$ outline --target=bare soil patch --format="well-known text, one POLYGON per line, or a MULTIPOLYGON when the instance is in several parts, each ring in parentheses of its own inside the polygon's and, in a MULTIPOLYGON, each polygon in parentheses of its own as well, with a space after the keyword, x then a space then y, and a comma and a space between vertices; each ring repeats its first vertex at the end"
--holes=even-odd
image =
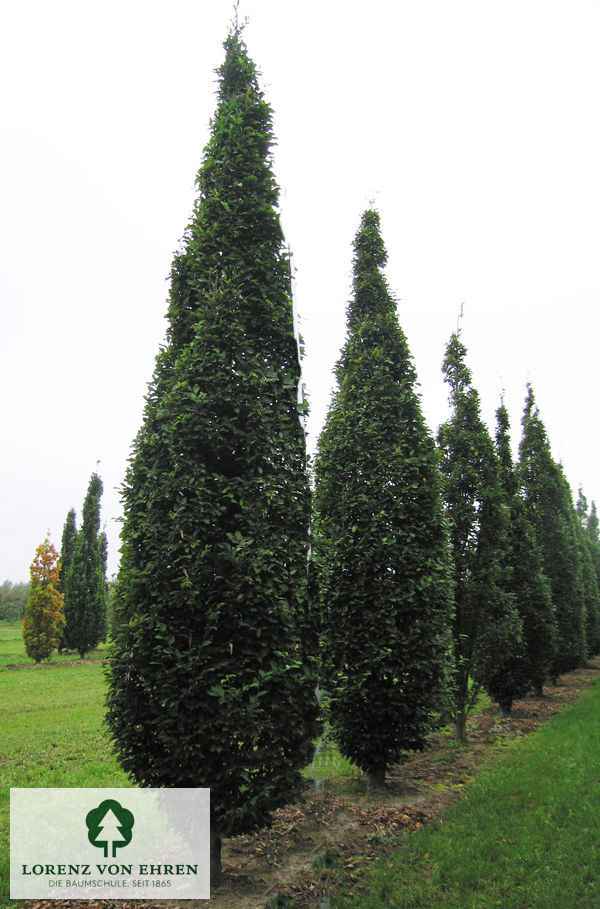
POLYGON ((529 697, 515 703, 511 717, 502 719, 493 707, 470 719, 468 726, 469 745, 458 745, 452 732, 442 731, 430 736, 425 752, 411 756, 388 772, 386 788, 376 793, 368 791, 365 778, 327 783, 321 789, 308 791, 302 801, 275 812, 272 826, 252 836, 234 837, 223 842, 224 879, 208 901, 27 901, 24 909, 157 909, 161 907, 182 907, 186 909, 264 909, 264 905, 318 909, 331 886, 332 873, 349 893, 370 862, 397 846, 402 834, 417 830, 439 816, 445 808, 506 744, 530 733, 578 697, 599 676, 600 660, 595 658, 586 668, 564 675, 557 686, 544 687, 544 698, 529 697))

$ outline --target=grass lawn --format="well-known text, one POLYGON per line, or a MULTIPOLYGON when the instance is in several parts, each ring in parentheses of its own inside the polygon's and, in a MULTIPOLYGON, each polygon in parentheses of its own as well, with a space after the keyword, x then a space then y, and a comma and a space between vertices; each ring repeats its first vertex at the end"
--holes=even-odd
MULTIPOLYGON (((35 662, 26 655, 23 641, 22 622, 14 622, 0 621, 0 669, 10 666, 35 666, 35 662)), ((59 655, 55 650, 50 661, 43 661, 41 665, 46 665, 54 663, 64 663, 79 659, 79 654, 71 652, 59 655)), ((86 655, 85 660, 99 660, 105 656, 106 644, 101 644, 97 649, 86 655)))
POLYGON ((476 909, 492 907, 507 909, 598 909, 600 905, 600 683, 596 685, 571 706, 524 741, 515 744, 469 786, 464 797, 446 812, 441 821, 405 838, 391 859, 377 861, 355 894, 331 897, 331 909, 438 909, 476 909))
POLYGON ((113 757, 102 725, 105 683, 101 663, 78 659, 74 666, 58 660, 36 666, 25 656, 20 626, 3 623, 0 627, 0 728, 2 732, 0 743, 0 907, 7 905, 9 888, 9 787, 91 787, 131 785, 113 757), (20 669, 6 669, 10 663, 28 667, 20 669))

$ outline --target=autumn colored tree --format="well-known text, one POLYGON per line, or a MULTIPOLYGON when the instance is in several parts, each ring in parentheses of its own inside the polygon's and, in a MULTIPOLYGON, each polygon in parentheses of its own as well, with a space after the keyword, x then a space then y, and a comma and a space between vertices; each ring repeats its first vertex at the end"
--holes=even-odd
POLYGON ((522 696, 531 685, 538 696, 543 695, 543 685, 550 672, 554 652, 555 626, 550 584, 543 572, 543 561, 533 525, 529 519, 520 486, 520 479, 512 458, 509 433, 510 425, 507 409, 502 402, 497 412, 496 446, 500 465, 500 478, 510 515, 510 522, 508 538, 508 555, 511 571, 509 588, 513 595, 521 618, 523 629, 523 641, 509 661, 504 679, 506 691, 511 699, 522 696))
POLYGON ((509 513, 499 479, 500 468, 492 440, 480 416, 479 396, 472 384, 471 375, 465 361, 466 349, 458 334, 454 332, 446 348, 443 371, 450 390, 451 417, 439 428, 438 437, 444 482, 443 493, 449 519, 454 573, 455 615, 453 629, 455 668, 455 694, 454 717, 458 739, 466 742, 466 721, 482 685, 488 687, 491 696, 504 697, 505 672, 511 671, 508 663, 520 646, 522 625, 510 588, 510 568, 508 556, 509 513))
POLYGON ((413 363, 383 272, 387 257, 376 211, 365 211, 354 244, 354 294, 347 311, 348 336, 336 369, 338 385, 319 443, 315 466, 314 554, 320 581, 324 671, 322 682, 330 698, 332 728, 341 751, 367 773, 371 786, 383 786, 386 770, 407 749, 422 749, 434 712, 440 712, 449 683, 450 626, 452 605, 447 529, 443 513, 438 453, 422 417, 413 363))
POLYGON ((579 548, 576 527, 577 520, 570 490, 561 468, 553 459, 546 431, 535 402, 533 390, 529 384, 522 421, 523 431, 520 446, 519 470, 526 504, 543 557, 544 573, 550 581, 556 625, 556 640, 551 672, 554 681, 562 673, 583 665, 586 659, 585 606, 579 548))
POLYGON ((100 478, 95 472, 91 477, 83 507, 81 528, 77 534, 69 567, 65 580, 65 609, 66 629, 65 634, 66 646, 77 651, 83 660, 86 653, 95 648, 106 637, 106 620, 107 592, 105 572, 106 568, 106 543, 104 535, 100 531, 100 501, 104 487, 100 478))
POLYGON ((272 115, 260 89, 256 70, 238 28, 225 40, 225 60, 219 71, 218 106, 197 180, 199 198, 181 250, 172 264, 167 345, 159 354, 123 491, 122 559, 116 587, 109 677, 108 720, 120 762, 139 784, 151 786, 205 786, 211 789, 211 880, 219 879, 221 837, 255 830, 304 786, 300 771, 310 760, 316 731, 316 641, 307 595, 310 507, 302 402, 298 400, 300 365, 294 330, 290 266, 278 215, 278 191, 271 164, 272 115))
POLYGON ((38 548, 30 569, 30 592, 26 605, 23 626, 23 637, 27 655, 38 663, 49 658, 53 650, 57 648, 60 640, 64 619, 62 607, 64 598, 58 589, 60 565, 57 551, 47 538, 38 548))
MULTIPOLYGON (((63 594, 63 607, 65 615, 71 611, 70 596, 67 581, 75 549, 77 537, 76 516, 75 509, 70 509, 67 516, 63 530, 60 555, 61 566, 58 590, 63 594)), ((58 648, 59 652, 65 649, 73 649, 73 645, 69 643, 69 631, 66 621, 58 648)))

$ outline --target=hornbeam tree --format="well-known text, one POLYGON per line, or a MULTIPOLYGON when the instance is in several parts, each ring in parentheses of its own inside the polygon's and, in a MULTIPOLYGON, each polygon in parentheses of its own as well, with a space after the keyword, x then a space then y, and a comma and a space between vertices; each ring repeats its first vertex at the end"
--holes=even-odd
POLYGON ((522 625, 510 589, 510 570, 508 562, 508 512, 499 478, 499 465, 492 441, 480 415, 479 397, 471 382, 471 374, 465 362, 466 350, 458 334, 454 332, 447 346, 443 367, 445 378, 450 387, 451 417, 440 428, 438 434, 444 483, 444 496, 450 524, 450 535, 454 565, 455 613, 453 632, 455 667, 455 694, 454 717, 458 739, 466 742, 466 720, 482 685, 489 688, 491 696, 504 698, 503 677, 507 663, 520 647, 522 625))
POLYGON ((299 399, 300 363, 294 331, 290 265, 278 216, 278 191, 271 165, 272 113, 259 87, 256 70, 237 26, 225 41, 225 60, 219 71, 218 106, 197 180, 199 198, 171 272, 167 343, 159 354, 123 489, 122 560, 115 591, 113 633, 109 672, 108 719, 119 761, 137 783, 146 786, 211 787, 211 878, 219 879, 221 837, 248 832, 268 822, 272 812, 304 786, 300 770, 310 761, 316 729, 316 639, 307 596, 310 504, 303 417, 305 406, 299 399))
POLYGON ((594 560, 593 541, 588 529, 589 518, 587 500, 580 487, 576 509, 579 520, 577 531, 585 606, 585 624, 587 649, 590 655, 596 654, 600 649, 600 593, 594 560))
POLYGON ((53 650, 57 648, 64 623, 64 617, 62 609, 63 597, 58 588, 60 565, 57 551, 47 538, 37 549, 30 571, 30 590, 25 609, 23 628, 24 643, 27 654, 37 662, 49 658, 53 650))
POLYGON ((100 530, 100 501, 104 487, 100 478, 95 472, 91 477, 82 511, 82 525, 76 537, 75 545, 65 580, 66 601, 65 608, 66 630, 66 646, 79 652, 81 658, 106 638, 106 619, 107 593, 105 572, 106 566, 105 539, 100 530))
POLYGON ((506 675, 507 690, 514 698, 524 694, 531 684, 537 696, 543 695, 543 685, 550 672, 554 651, 555 627, 550 585, 543 571, 543 560, 532 523, 529 519, 519 484, 519 476, 512 459, 509 434, 510 424, 507 410, 503 402, 497 411, 497 425, 496 442, 500 468, 500 478, 510 512, 510 525, 508 541, 508 554, 511 570, 510 589, 513 594, 523 625, 523 646, 508 664, 513 668, 506 675))
POLYGON ((552 457, 545 428, 536 405, 532 388, 528 386, 522 422, 523 430, 520 446, 520 473, 526 505, 543 555, 544 571, 550 582, 556 623, 556 644, 551 669, 552 678, 556 681, 560 674, 583 665, 586 659, 585 606, 574 511, 570 489, 562 471, 552 457))
MULTIPOLYGON (((63 596, 63 607, 65 614, 70 610, 69 594, 67 580, 75 549, 77 537, 76 517, 76 513, 74 509, 70 509, 67 516, 63 530, 61 543, 60 560, 61 568, 58 588, 63 596)), ((62 637, 58 647, 59 652, 63 649, 72 649, 73 645, 69 644, 68 630, 65 623, 62 634, 62 637)))
POLYGON ((341 751, 367 772, 371 786, 384 785, 386 768, 397 760, 403 750, 422 748, 435 711, 439 713, 448 683, 451 607, 451 588, 447 533, 440 492, 439 460, 434 442, 425 426, 416 389, 416 375, 405 336, 397 322, 396 308, 382 271, 387 257, 380 233, 378 213, 365 211, 354 244, 354 294, 348 308, 348 337, 336 369, 338 385, 319 443, 315 467, 315 560, 320 584, 324 672, 322 684, 331 698, 331 724, 341 751))

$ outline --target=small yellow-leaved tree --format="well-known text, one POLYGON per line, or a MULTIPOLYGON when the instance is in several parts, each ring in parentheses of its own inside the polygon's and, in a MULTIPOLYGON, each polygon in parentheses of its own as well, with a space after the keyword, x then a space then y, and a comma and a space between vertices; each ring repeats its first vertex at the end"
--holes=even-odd
POLYGON ((23 626, 23 633, 25 648, 28 656, 38 662, 49 657, 52 652, 59 644, 64 623, 63 606, 63 594, 58 591, 60 564, 57 550, 48 538, 38 546, 35 557, 30 569, 31 584, 29 597, 25 609, 25 616, 23 626))

